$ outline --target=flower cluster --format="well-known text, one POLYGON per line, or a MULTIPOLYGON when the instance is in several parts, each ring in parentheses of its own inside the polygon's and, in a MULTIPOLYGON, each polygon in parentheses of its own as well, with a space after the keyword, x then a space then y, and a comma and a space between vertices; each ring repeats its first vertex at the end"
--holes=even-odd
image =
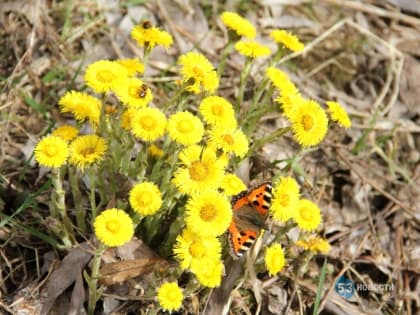
MULTIPOLYGON (((143 76, 150 52, 158 45, 168 49, 173 43, 172 36, 146 20, 132 29, 131 37, 143 49, 143 59, 127 58, 115 60, 99 60, 87 66, 84 76, 86 91, 67 91, 58 101, 60 112, 75 119, 75 126, 68 125, 60 126, 39 141, 34 150, 35 158, 40 165, 53 169, 55 174, 55 187, 62 190, 59 170, 67 168, 77 214, 77 224, 81 231, 88 232, 83 220, 87 217, 82 210, 83 199, 77 185, 82 181, 76 176, 86 172, 88 176, 83 177, 84 184, 90 191, 88 195, 91 210, 92 228, 101 248, 121 246, 130 241, 135 234, 154 249, 167 258, 174 256, 179 263, 178 271, 172 265, 168 272, 172 280, 183 269, 194 274, 195 283, 210 288, 220 286, 224 271, 224 233, 234 226, 237 213, 232 209, 231 198, 242 198, 247 185, 234 173, 242 161, 252 156, 266 143, 275 138, 279 131, 265 137, 255 135, 256 128, 264 115, 275 109, 283 114, 289 125, 283 130, 292 132, 295 140, 303 147, 318 145, 325 137, 332 121, 345 128, 352 126, 345 109, 338 102, 326 101, 326 110, 320 103, 304 97, 286 73, 275 66, 286 49, 298 53, 304 49, 304 44, 294 35, 284 30, 273 30, 269 36, 277 45, 277 52, 254 40, 258 33, 252 23, 233 12, 223 12, 220 18, 228 30, 228 42, 221 58, 230 54, 229 46, 244 57, 244 68, 239 77, 239 87, 226 97, 218 92, 223 69, 223 61, 216 68, 204 54, 196 51, 187 52, 178 57, 176 65, 181 79, 173 83, 173 95, 162 101, 162 94, 149 78, 143 76), (265 69, 266 78, 256 87, 254 93, 245 93, 248 86, 247 81, 256 58, 270 58, 270 66, 265 69), (107 203, 112 208, 101 211, 107 203), (276 94, 274 102, 271 98, 273 90, 276 94), (253 94, 252 99, 247 98, 247 94, 253 94)), ((328 253, 329 243, 315 234, 322 221, 320 207, 305 197, 293 176, 280 176, 273 184, 270 210, 264 203, 275 226, 298 227, 301 234, 296 246, 313 253, 328 253)), ((264 263, 270 277, 279 273, 290 259, 279 233, 264 251, 264 263)), ((182 307, 185 291, 176 282, 161 281, 156 298, 162 310, 175 311, 182 307)), ((239 218, 241 225, 252 228, 264 228, 263 218, 246 215, 239 218)), ((245 196, 244 207, 251 210, 261 204, 245 196)), ((98 250, 93 263, 97 268, 102 252, 98 250)), ((65 211, 65 196, 62 192, 60 207, 65 211)), ((257 197, 268 203, 269 197, 260 193, 257 197)), ((92 279, 98 278, 97 270, 93 267, 92 279)), ((269 233, 278 233, 276 227, 269 233)), ((96 282, 88 288, 96 288, 96 282)))

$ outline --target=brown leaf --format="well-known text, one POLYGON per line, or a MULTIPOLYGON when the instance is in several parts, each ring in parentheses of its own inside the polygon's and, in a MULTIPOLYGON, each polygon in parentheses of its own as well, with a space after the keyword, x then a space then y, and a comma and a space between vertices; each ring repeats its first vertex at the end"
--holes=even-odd
POLYGON ((85 300, 85 289, 84 289, 82 273, 81 269, 78 269, 76 273, 76 279, 72 294, 69 308, 68 315, 75 315, 80 314, 85 300))
POLYGON ((106 285, 110 285, 123 282, 129 279, 134 278, 143 274, 151 271, 155 267, 164 265, 168 265, 168 262, 162 259, 158 258, 144 258, 140 259, 136 259, 106 264, 102 266, 100 270, 101 278, 101 282, 106 285))
POLYGON ((57 269, 52 273, 41 292, 42 309, 41 314, 48 314, 55 301, 67 288, 75 282, 78 276, 93 255, 88 251, 89 247, 88 242, 81 243, 79 248, 72 249, 64 258, 57 269))

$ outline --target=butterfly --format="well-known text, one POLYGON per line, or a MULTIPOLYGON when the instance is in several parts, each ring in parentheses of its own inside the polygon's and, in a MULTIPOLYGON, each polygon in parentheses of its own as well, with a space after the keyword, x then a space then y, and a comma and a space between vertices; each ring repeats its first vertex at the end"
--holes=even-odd
POLYGON ((231 255, 236 259, 240 258, 252 245, 257 238, 261 230, 265 227, 265 223, 271 203, 272 193, 271 195, 272 188, 271 183, 266 182, 241 193, 232 198, 233 218, 228 230, 228 234, 231 251, 231 255))

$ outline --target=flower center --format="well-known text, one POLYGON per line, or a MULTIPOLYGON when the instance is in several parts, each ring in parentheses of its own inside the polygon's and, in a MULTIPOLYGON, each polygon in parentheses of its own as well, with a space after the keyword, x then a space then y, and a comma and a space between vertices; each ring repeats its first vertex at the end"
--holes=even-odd
POLYGON ((167 298, 172 301, 178 301, 178 293, 174 290, 172 290, 168 292, 167 298))
POLYGON ((154 129, 156 126, 156 122, 154 118, 150 116, 145 116, 145 118, 144 116, 140 122, 141 127, 144 129, 149 131, 154 129))
POLYGON ((95 149, 91 147, 87 147, 89 148, 85 148, 80 151, 80 155, 84 156, 85 157, 91 155, 95 152, 95 149))
POLYGON ((313 217, 313 215, 311 209, 305 207, 300 209, 300 214, 303 220, 307 221, 311 221, 313 217))
POLYGON ((47 154, 50 158, 51 157, 55 156, 58 152, 58 150, 56 146, 48 146, 46 150, 46 156, 47 154))
POLYGON ((106 222, 106 229, 111 232, 115 233, 116 232, 120 229, 120 225, 118 221, 114 220, 113 220, 106 222))
POLYGON ((146 206, 150 204, 152 200, 152 196, 147 192, 142 192, 138 197, 138 201, 142 206, 146 206))
POLYGON ((290 199, 288 194, 282 194, 280 195, 279 196, 279 200, 281 205, 285 207, 289 206, 290 202, 290 199))
POLYGON ((128 93, 130 97, 137 98, 139 94, 139 87, 135 86, 130 86, 128 89, 128 93))
POLYGON ((207 172, 208 174, 208 170, 207 166, 200 161, 194 161, 191 165, 189 169, 189 172, 192 179, 196 181, 200 181, 206 178, 207 172))
POLYGON ((185 120, 178 122, 177 126, 177 130, 182 133, 186 133, 191 131, 193 128, 192 122, 188 120, 185 120))
POLYGON ((206 204, 202 206, 200 210, 200 216, 202 220, 207 222, 211 221, 215 218, 216 214, 216 208, 211 204, 206 204))
POLYGON ((223 107, 218 105, 213 105, 215 106, 212 106, 211 110, 213 115, 218 116, 223 116, 223 107))
POLYGON ((229 145, 233 145, 234 143, 234 139, 232 135, 228 134, 227 135, 223 135, 222 138, 226 144, 227 143, 229 145))
POLYGON ((194 74, 195 79, 199 81, 200 80, 204 77, 204 73, 202 69, 200 67, 194 66, 193 65, 192 71, 194 74))
POLYGON ((203 245, 202 242, 196 241, 195 241, 190 245, 189 250, 190 254, 195 258, 199 258, 203 257, 206 251, 206 249, 203 245))
POLYGON ((308 131, 312 129, 313 125, 313 120, 312 116, 308 115, 304 115, 302 118, 302 124, 305 131, 308 131))
POLYGON ((114 76, 112 72, 107 70, 102 70, 97 73, 96 78, 101 82, 111 82, 113 80, 114 76))

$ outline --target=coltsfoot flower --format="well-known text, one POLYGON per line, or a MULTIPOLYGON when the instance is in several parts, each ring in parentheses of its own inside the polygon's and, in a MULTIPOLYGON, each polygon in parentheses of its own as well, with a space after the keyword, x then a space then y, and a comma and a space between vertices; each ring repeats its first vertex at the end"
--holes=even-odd
POLYGON ((95 235, 101 242, 110 247, 114 247, 121 246, 128 242, 132 237, 134 233, 134 228, 133 223, 129 215, 122 210, 116 208, 112 208, 106 210, 101 213, 95 218, 94 225, 95 235))
POLYGON ((295 207, 299 199, 299 187, 295 179, 291 177, 281 177, 278 181, 273 188, 273 197, 271 207, 271 211, 273 218, 277 221, 284 222, 293 217, 293 214, 295 210, 295 207))
POLYGON ((265 57, 270 55, 271 51, 269 47, 265 46, 254 41, 246 40, 248 41, 240 41, 235 44, 235 49, 241 54, 247 57, 252 58, 265 57))
POLYGON ((50 135, 41 139, 35 147, 34 152, 35 160, 42 166, 50 168, 57 168, 65 164, 69 154, 69 151, 67 143, 65 140, 57 136, 50 135))
POLYGON ((153 141, 164 135, 166 128, 167 121, 165 115, 160 110, 156 108, 142 108, 135 111, 131 120, 131 126, 133 134, 138 138, 144 141, 153 141))
POLYGON ((189 112, 177 112, 168 119, 167 129, 170 138, 176 142, 183 145, 191 145, 200 142, 203 136, 204 132, 204 127, 200 119, 189 112))
POLYGON ((78 135, 79 131, 76 127, 69 125, 64 125, 55 129, 51 134, 52 135, 57 136, 68 142, 72 140, 78 135))
POLYGON ((95 127, 99 122, 102 104, 100 100, 88 94, 83 92, 73 91, 68 91, 62 96, 58 102, 60 107, 60 111, 64 113, 69 113, 73 114, 77 121, 82 122, 88 120, 95 127))
POLYGON ((301 199, 297 202, 294 213, 294 218, 299 228, 305 231, 312 231, 316 229, 320 225, 321 221, 321 213, 319 208, 316 204, 309 200, 305 199, 301 199))
POLYGON ((181 289, 176 282, 168 282, 161 285, 158 290, 157 294, 157 298, 160 305, 163 309, 170 312, 178 310, 182 306, 183 294, 181 289))
POLYGON ((242 36, 253 39, 256 35, 256 30, 254 26, 246 19, 234 12, 232 12, 226 11, 221 14, 221 19, 224 24, 231 30, 235 32, 236 32, 237 35, 242 36))
POLYGON ((290 116, 290 120, 292 123, 292 129, 295 137, 298 143, 305 147, 319 144, 324 138, 328 129, 328 119, 325 112, 318 103, 312 100, 307 100, 291 110, 290 116))
POLYGON ((143 46, 150 50, 154 48, 157 45, 164 46, 162 47, 168 48, 173 44, 173 40, 172 36, 167 32, 159 29, 159 28, 152 26, 150 21, 146 20, 141 24, 134 27, 131 31, 131 37, 136 41, 139 46, 143 47, 143 46))
POLYGON ((185 221, 188 229, 199 235, 210 236, 218 236, 224 233, 229 226, 232 220, 232 211, 229 200, 225 196, 218 192, 213 190, 209 190, 193 196, 189 199, 186 205, 186 214, 185 221))
POLYGON ((85 167, 90 166, 101 161, 108 147, 106 142, 103 138, 96 135, 84 135, 76 138, 70 145, 70 152, 69 163, 74 165, 83 171, 85 167))
POLYGON ((270 33, 270 37, 277 43, 283 45, 292 51, 296 52, 301 51, 304 49, 304 45, 296 36, 291 33, 284 30, 279 29, 275 30, 274 30, 270 33))
POLYGON ((219 188, 223 177, 225 164, 223 161, 217 158, 216 152, 207 147, 202 147, 198 145, 194 145, 187 147, 178 155, 182 165, 175 171, 175 175, 172 181, 179 191, 189 195, 193 195, 201 192, 207 190, 215 189, 219 188))
POLYGON ((285 264, 284 252, 280 244, 276 243, 266 249, 265 258, 265 264, 270 276, 274 275, 281 271, 283 268, 285 264))
POLYGON ((351 121, 347 113, 343 107, 339 103, 331 101, 327 101, 326 103, 328 107, 328 111, 330 115, 330 120, 335 121, 339 124, 345 128, 347 128, 351 127, 351 121))
POLYGON ((154 183, 148 182, 143 182, 135 185, 131 190, 129 194, 129 202, 132 208, 138 213, 145 216, 155 214, 160 208, 162 204, 162 198, 161 193, 158 187, 154 183))
POLYGON ((219 80, 216 72, 212 64, 208 60, 205 56, 200 53, 196 52, 188 52, 187 54, 181 55, 178 62, 181 66, 180 72, 183 77, 183 81, 186 82, 192 81, 192 84, 187 87, 188 90, 196 94, 200 93, 203 90, 212 93, 217 89, 219 84, 219 80))
POLYGON ((115 61, 105 60, 99 60, 89 65, 86 70, 84 78, 86 82, 86 85, 90 87, 94 92, 99 93, 109 92, 112 88, 116 79, 129 76, 129 72, 124 66, 119 63, 115 61))
POLYGON ((200 236, 187 229, 184 229, 181 235, 176 238, 176 242, 173 250, 180 263, 181 268, 186 269, 190 269, 193 273, 198 273, 202 272, 211 266, 215 261, 219 261, 221 257, 221 246, 220 242, 216 237, 200 236))

